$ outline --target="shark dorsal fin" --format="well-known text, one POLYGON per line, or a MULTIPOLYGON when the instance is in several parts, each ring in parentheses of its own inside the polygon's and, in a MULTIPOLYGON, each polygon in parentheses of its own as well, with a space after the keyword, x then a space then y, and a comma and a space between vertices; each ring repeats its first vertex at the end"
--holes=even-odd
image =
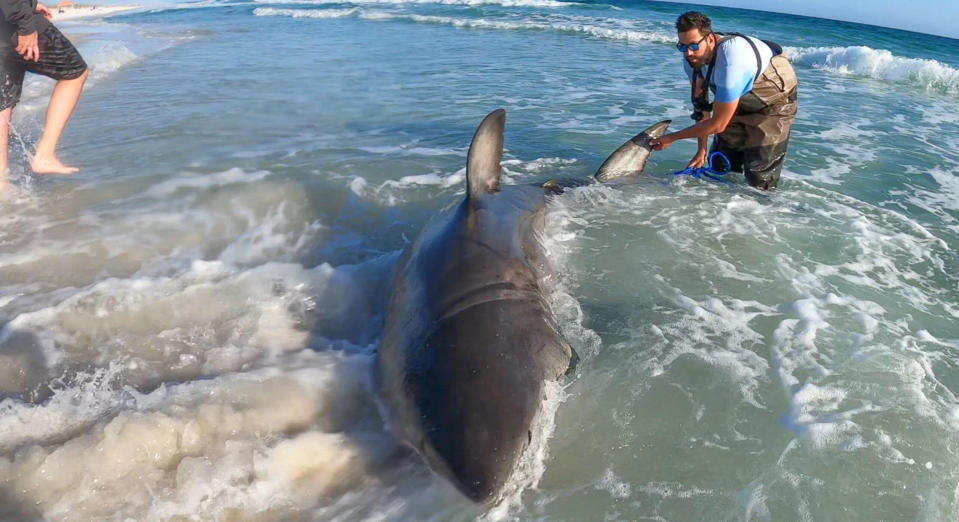
POLYGON ((664 120, 653 125, 635 136, 625 143, 609 156, 594 176, 601 181, 610 181, 614 179, 641 175, 645 167, 652 149, 649 145, 649 139, 662 137, 671 122, 670 120, 664 120))
POLYGON ((476 131, 469 149, 467 161, 467 192, 469 198, 477 198, 487 193, 497 192, 499 188, 502 155, 504 140, 505 117, 506 113, 504 109, 497 109, 486 116, 476 131))

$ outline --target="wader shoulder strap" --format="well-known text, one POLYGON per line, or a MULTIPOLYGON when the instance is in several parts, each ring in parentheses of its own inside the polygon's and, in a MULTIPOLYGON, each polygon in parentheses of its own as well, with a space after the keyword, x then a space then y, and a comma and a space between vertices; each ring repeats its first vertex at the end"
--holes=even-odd
POLYGON ((709 100, 709 82, 711 78, 712 68, 710 67, 704 79, 701 69, 694 69, 691 81, 691 92, 690 96, 694 110, 692 118, 697 122, 703 117, 702 112, 707 111, 711 112, 713 109, 713 105, 709 100), (697 94, 697 80, 703 79, 702 87, 702 91, 697 94))
POLYGON ((709 100, 709 96, 710 84, 713 73, 716 56, 715 53, 712 59, 707 66, 707 71, 704 78, 701 69, 694 69, 691 84, 691 97, 694 108, 694 112, 693 119, 697 121, 702 117, 701 111, 713 111, 713 105, 709 100), (698 97, 696 91, 696 80, 703 77, 702 92, 698 97))
POLYGON ((783 50, 782 46, 775 42, 769 40, 761 39, 762 42, 769 46, 773 53, 773 57, 783 54, 783 50))
POLYGON ((691 89, 690 98, 694 105, 696 104, 698 99, 697 95, 696 88, 697 79, 702 78, 702 72, 698 69, 694 69, 692 74, 691 85, 691 89))
MULTIPOLYGON (((702 73, 700 69, 695 69, 693 73, 691 92, 691 96, 695 110, 700 111, 704 110, 708 111, 712 111, 712 103, 710 103, 708 94, 716 60, 715 52, 713 58, 708 65, 707 71, 704 79, 702 96, 696 97, 696 80, 703 77, 702 73)), ((751 39, 740 33, 716 33, 721 36, 717 44, 717 52, 719 45, 735 37, 741 37, 746 40, 749 45, 753 49, 757 65, 757 71, 754 78, 754 82, 758 81, 763 71, 760 52, 755 44, 751 39)), ((777 43, 767 40, 760 40, 768 46, 769 46, 775 56, 783 53, 782 47, 777 43)))
POLYGON ((754 52, 757 65, 757 72, 754 78, 754 82, 757 81, 762 73, 762 63, 759 51, 755 44, 751 39, 740 33, 724 33, 724 36, 717 45, 717 49, 719 44, 733 37, 742 37, 750 46, 754 52))

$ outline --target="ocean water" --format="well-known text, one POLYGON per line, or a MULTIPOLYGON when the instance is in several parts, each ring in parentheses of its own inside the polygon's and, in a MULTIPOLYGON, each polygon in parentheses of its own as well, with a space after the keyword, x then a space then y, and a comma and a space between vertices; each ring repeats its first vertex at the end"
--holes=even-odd
POLYGON ((771 38, 785 46, 800 79, 800 108, 780 189, 762 194, 733 173, 730 185, 671 175, 696 152, 691 140, 654 155, 644 181, 624 187, 587 183, 550 200, 546 244, 561 278, 551 303, 565 335, 583 358, 574 375, 549 388, 530 448, 498 505, 474 507, 385 431, 369 381, 391 272, 400 251, 431 216, 463 195, 466 150, 477 124, 492 109, 507 109, 505 182, 540 183, 551 178, 589 178, 610 152, 640 130, 664 118, 686 126, 690 109, 672 22, 689 5, 648 2, 577 3, 542 0, 213 1, 170 3, 155 0, 137 11, 61 23, 91 65, 91 78, 62 142, 61 156, 84 167, 78 176, 49 178, 24 174, 25 159, 39 135, 50 81, 31 77, 14 116, 12 174, 0 200, 0 520, 65 520, 957 520, 959 512, 959 40, 818 19, 709 7, 715 27, 771 38))

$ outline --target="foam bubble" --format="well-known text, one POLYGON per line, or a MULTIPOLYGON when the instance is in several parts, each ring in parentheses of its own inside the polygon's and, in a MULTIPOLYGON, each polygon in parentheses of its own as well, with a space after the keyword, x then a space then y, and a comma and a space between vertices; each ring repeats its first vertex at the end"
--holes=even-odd
POLYGON ((434 173, 418 175, 405 176, 396 181, 387 181, 386 184, 394 187, 400 187, 414 185, 439 186, 446 188, 455 186, 459 186, 465 183, 465 168, 453 174, 445 176, 434 173))
MULTIPOLYGON (((31 444, 0 458, 0 467, 6 471, 0 481, 7 491, 16 491, 16 502, 0 509, 8 516, 20 506, 33 506, 45 516, 62 520, 83 520, 111 516, 156 519, 196 516, 218 518, 231 514, 264 519, 283 519, 319 503, 326 503, 368 479, 370 466, 381 464, 393 447, 382 431, 365 432, 362 419, 375 414, 364 387, 371 357, 303 352, 286 358, 270 368, 160 388, 146 395, 133 396, 120 413, 106 415, 77 431, 75 422, 64 426, 47 426, 43 415, 24 420, 56 432, 56 444, 31 444)), ((33 409, 58 409, 62 404, 54 402, 33 409)))
POLYGON ((651 482, 641 486, 636 489, 648 495, 663 498, 673 498, 688 499, 700 496, 711 496, 716 494, 716 491, 709 489, 705 489, 693 486, 688 487, 678 483, 662 482, 651 482))
POLYGON ((597 486, 597 489, 604 490, 610 493, 613 498, 619 500, 629 498, 631 494, 631 488, 629 484, 618 479, 615 474, 613 468, 608 468, 603 478, 597 486))
POLYGON ((400 146, 392 145, 371 147, 373 146, 365 146, 357 147, 357 149, 374 154, 393 157, 400 156, 423 156, 427 157, 438 156, 452 156, 461 157, 465 155, 465 150, 459 149, 451 149, 424 147, 413 144, 408 144, 400 146))
MULTIPOLYGON (((171 380, 184 380, 230 372, 308 346, 311 335, 369 344, 375 332, 369 326, 378 309, 379 301, 367 299, 373 287, 383 286, 395 259, 387 256, 363 265, 334 268, 327 264, 309 270, 295 264, 267 263, 248 270, 240 269, 222 261, 194 263, 189 270, 175 277, 144 277, 129 279, 109 279, 77 292, 52 306, 15 315, 3 329, 0 343, 6 353, 21 354, 8 360, 23 382, 13 391, 26 394, 63 372, 74 374, 91 363, 110 368, 109 375, 120 375, 124 383, 146 390, 171 380)), ((96 376, 98 382, 108 376, 96 376)))
POLYGON ((23 285, 54 284, 55 288, 87 286, 107 276, 121 277, 176 274, 197 259, 221 259, 230 264, 250 266, 273 260, 297 260, 327 228, 310 216, 314 210, 303 191, 292 181, 275 182, 265 179, 269 173, 229 169, 223 172, 203 175, 189 173, 163 180, 141 192, 114 201, 108 208, 84 210, 49 224, 45 212, 24 213, 24 227, 16 233, 20 247, 0 254, 0 276, 6 284, 14 284, 12 291, 23 285))
POLYGON ((944 169, 940 167, 935 167, 926 171, 936 182, 939 186, 938 190, 934 191, 924 192, 929 197, 934 197, 937 207, 954 211, 959 210, 959 178, 954 171, 944 169))
POLYGON ((814 168, 809 171, 811 178, 816 182, 833 185, 841 185, 845 180, 848 174, 852 172, 851 166, 840 161, 832 157, 826 157, 827 166, 823 168, 814 168))
POLYGON ((265 8, 257 8, 252 12, 256 16, 282 16, 294 18, 308 18, 323 19, 342 18, 352 16, 358 12, 360 8, 338 9, 317 9, 313 10, 295 9, 265 8))
MULTIPOLYGON (((465 190, 466 172, 465 167, 453 173, 449 173, 437 171, 421 174, 403 176, 399 179, 391 179, 374 186, 361 177, 352 178, 348 184, 352 193, 362 198, 375 201, 388 206, 396 206, 407 200, 411 192, 417 191, 427 187, 438 187, 442 189, 458 189, 465 190)), ((504 176, 502 181, 507 182, 509 178, 504 176)))
POLYGON ((760 482, 752 482, 745 489, 737 493, 737 499, 745 510, 744 519, 751 520, 755 518, 762 519, 769 518, 770 513, 766 503, 767 499, 767 495, 764 491, 764 485, 760 482))
POLYGON ((829 386, 819 386, 808 382, 792 395, 790 409, 784 418, 784 425, 798 435, 806 437, 811 440, 815 448, 822 448, 828 445, 838 443, 854 434, 858 428, 856 424, 844 418, 830 415, 839 409, 840 403, 846 398, 847 392, 841 389, 829 386))

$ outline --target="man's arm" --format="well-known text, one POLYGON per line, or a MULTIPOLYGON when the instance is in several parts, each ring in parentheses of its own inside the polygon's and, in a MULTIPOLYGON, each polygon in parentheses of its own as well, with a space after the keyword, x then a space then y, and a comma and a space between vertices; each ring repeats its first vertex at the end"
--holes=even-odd
POLYGON ((17 38, 16 52, 22 56, 25 61, 39 61, 39 50, 38 33, 35 31, 26 35, 18 35, 17 38))
POLYGON ((0 0, 0 12, 9 23, 17 27, 16 52, 28 61, 35 61, 39 59, 39 51, 37 25, 32 4, 26 0, 0 0))
POLYGON ((699 138, 701 148, 710 134, 722 134, 735 114, 740 100, 737 99, 731 102, 714 102, 712 114, 691 126, 676 132, 668 134, 658 139, 654 139, 649 142, 654 150, 664 150, 677 140, 691 138, 699 138))
MULTIPOLYGON (((703 136, 698 138, 698 146, 697 153, 687 165, 687 168, 698 168, 703 166, 707 162, 708 150, 708 136, 703 136)), ((703 111, 703 119, 709 119, 711 116, 711 111, 703 111)))
POLYGON ((0 12, 9 23, 17 27, 17 34, 24 35, 37 31, 36 21, 34 19, 34 9, 31 3, 27 0, 0 0, 0 12))
POLYGON ((52 12, 49 7, 48 7, 43 4, 38 2, 36 7, 35 12, 40 14, 48 20, 52 20, 53 16, 52 12))
MULTIPOLYGON (((699 137, 697 153, 687 165, 687 168, 698 168, 706 163, 707 157, 708 137, 699 137)), ((700 76, 695 83, 695 96, 698 100, 706 92, 705 79, 700 76)), ((711 111, 704 110, 701 113, 700 121, 711 117, 711 111)))

